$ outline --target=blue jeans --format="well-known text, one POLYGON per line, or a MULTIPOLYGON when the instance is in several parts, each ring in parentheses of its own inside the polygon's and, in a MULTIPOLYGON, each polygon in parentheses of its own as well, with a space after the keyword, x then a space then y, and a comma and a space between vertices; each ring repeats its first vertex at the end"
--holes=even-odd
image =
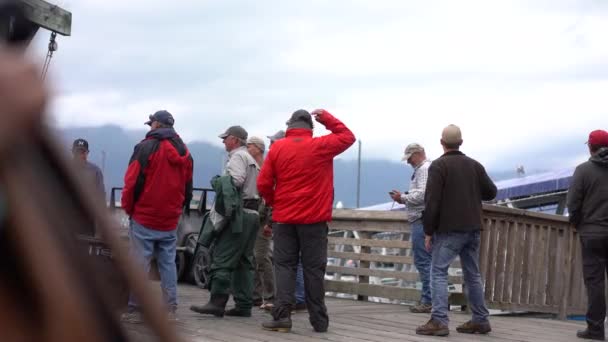
MULTIPOLYGON (((165 302, 169 311, 174 311, 177 307, 177 284, 176 255, 176 235, 177 229, 170 231, 159 231, 146 228, 135 221, 131 219, 129 232, 131 253, 141 268, 148 274, 150 270, 151 261, 155 256, 161 280, 161 288, 165 302)), ((139 306, 132 293, 129 298, 129 311, 137 311, 139 306)))
POLYGON ((480 231, 472 231, 470 232, 460 232, 436 233, 433 238, 432 246, 432 309, 431 318, 447 326, 449 322, 448 315, 448 293, 447 289, 448 271, 449 266, 459 255, 462 267, 465 289, 465 294, 473 314, 472 321, 475 323, 480 323, 487 322, 489 313, 485 305, 484 298, 484 292, 479 267, 480 231))
POLYGON ((304 304, 305 302, 305 292, 304 279, 302 263, 301 258, 300 259, 297 267, 296 278, 296 283, 295 292, 296 304, 304 304))
POLYGON ((412 231, 412 247, 415 266, 420 275, 420 280, 422 283, 422 290, 420 303, 430 305, 432 302, 430 280, 431 261, 432 257, 431 253, 426 250, 425 245, 425 235, 421 219, 411 223, 412 231))

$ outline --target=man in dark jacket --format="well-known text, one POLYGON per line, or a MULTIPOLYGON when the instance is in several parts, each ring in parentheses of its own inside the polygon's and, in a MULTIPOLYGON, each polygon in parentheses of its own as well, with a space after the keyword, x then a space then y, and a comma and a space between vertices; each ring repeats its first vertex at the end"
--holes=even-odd
POLYGON ((458 255, 462 265, 464 281, 467 290, 467 298, 473 313, 473 319, 456 328, 459 333, 489 333, 491 329, 488 319, 489 313, 484 302, 483 286, 479 269, 479 256, 482 207, 482 200, 487 201, 493 199, 496 195, 497 189, 481 164, 458 151, 463 141, 460 129, 454 125, 449 125, 442 131, 441 143, 445 153, 431 164, 425 194, 425 210, 423 214, 423 222, 426 248, 432 251, 431 279, 432 305, 431 319, 424 325, 417 328, 415 333, 424 335, 445 336, 449 335, 448 322, 448 301, 447 282, 449 266, 458 255))
POLYGON ((588 308, 586 316, 587 329, 578 332, 577 336, 585 339, 604 340, 605 336, 604 322, 606 317, 605 274, 608 270, 608 132, 601 130, 597 130, 590 133, 587 143, 591 157, 576 168, 570 186, 567 198, 569 219, 578 231, 582 246, 583 275, 588 297, 588 308))
MULTIPOLYGON (((193 160, 186 146, 173 128, 174 118, 169 112, 162 110, 150 115, 147 123, 152 129, 146 134, 146 138, 136 146, 125 175, 121 201, 122 207, 130 218, 129 234, 131 251, 148 273, 151 260, 155 255, 161 280, 161 287, 171 319, 175 319, 175 311, 177 307, 177 277, 175 260, 176 256, 176 234, 178 222, 183 210, 188 210, 192 195, 193 160)), ((137 301, 132 295, 129 301, 129 311, 123 316, 123 320, 134 323, 141 322, 137 301)))
POLYGON ((102 171, 97 165, 88 160, 89 152, 89 144, 87 140, 79 138, 74 140, 72 148, 73 161, 77 168, 82 171, 88 184, 93 185, 96 189, 101 199, 105 200, 105 188, 102 171))
POLYGON ((340 121, 324 110, 314 110, 313 117, 331 131, 329 135, 313 138, 312 133, 313 126, 311 114, 304 110, 295 111, 287 123, 286 138, 274 142, 261 171, 257 183, 260 194, 269 206, 273 208, 273 226, 274 256, 277 291, 275 305, 272 312, 273 320, 263 324, 264 329, 278 331, 288 331, 292 328, 290 316, 293 303, 296 278, 296 271, 300 254, 304 270, 305 296, 310 322, 316 332, 326 332, 329 320, 324 300, 324 279, 327 260, 327 222, 331 221, 333 198, 333 158, 343 152, 355 142, 354 134, 340 121))

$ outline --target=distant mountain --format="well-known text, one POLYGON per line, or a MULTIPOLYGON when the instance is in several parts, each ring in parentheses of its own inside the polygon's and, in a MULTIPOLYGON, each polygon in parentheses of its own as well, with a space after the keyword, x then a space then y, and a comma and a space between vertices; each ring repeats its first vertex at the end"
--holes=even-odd
MULTIPOLYGON (((145 135, 145 130, 125 130, 117 126, 108 125, 99 127, 66 128, 60 132, 65 142, 66 152, 70 151, 72 141, 77 138, 83 138, 89 140, 90 150, 90 161, 97 164, 103 171, 108 195, 111 187, 122 187, 124 174, 134 147, 145 135), (105 151, 105 162, 103 157, 105 151)), ((389 201, 388 191, 393 189, 404 190, 408 188, 413 168, 406 164, 383 160, 362 160, 361 170, 360 206, 367 206, 389 201)), ((194 158, 194 187, 209 187, 209 181, 213 175, 219 174, 227 153, 220 147, 204 142, 188 142, 189 148, 194 158)), ((344 160, 338 158, 334 163, 335 193, 335 200, 343 203, 346 208, 355 208, 357 203, 357 160, 344 160)), ((514 170, 503 172, 489 172, 494 181, 517 176, 514 170)))

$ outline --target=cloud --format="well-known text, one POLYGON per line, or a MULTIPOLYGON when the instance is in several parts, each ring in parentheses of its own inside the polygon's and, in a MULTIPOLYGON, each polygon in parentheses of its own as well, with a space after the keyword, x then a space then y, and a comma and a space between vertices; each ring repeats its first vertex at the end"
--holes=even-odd
MULTIPOLYGON (((271 1, 260 2, 183 0, 178 3, 156 0, 149 1, 67 0, 62 5, 74 13, 73 37, 59 39, 60 48, 53 61, 50 78, 58 93, 51 110, 58 126, 117 124, 130 128, 141 128, 148 114, 162 107, 175 113, 178 130, 188 140, 206 140, 219 145, 217 134, 232 124, 244 125, 252 135, 266 136, 281 128, 293 110, 325 107, 345 121, 363 141, 363 157, 398 159, 404 146, 413 140, 425 144, 431 156, 440 156, 439 131, 450 122, 461 126, 465 140, 464 151, 492 167, 511 167, 524 161, 540 163, 555 159, 538 157, 539 153, 563 157, 551 147, 564 142, 579 143, 590 130, 605 126, 607 112, 604 97, 608 79, 608 45, 604 44, 608 26, 608 5, 603 1, 513 1, 506 3, 480 1, 332 1, 314 0, 302 3, 271 1)), ((48 36, 39 34, 32 55, 42 58, 48 36)), ((554 158, 570 164, 576 158, 554 158)), ((355 158, 354 148, 342 157, 355 158)), ((316 128, 318 134, 326 133, 321 127, 316 128)))

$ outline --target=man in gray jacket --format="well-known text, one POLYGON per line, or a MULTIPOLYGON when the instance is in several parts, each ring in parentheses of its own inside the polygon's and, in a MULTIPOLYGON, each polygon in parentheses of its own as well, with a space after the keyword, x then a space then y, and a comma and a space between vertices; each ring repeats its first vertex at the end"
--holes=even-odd
POLYGON ((587 143, 591 158, 576 168, 569 188, 567 201, 570 221, 578 231, 582 246, 583 275, 588 297, 588 307, 586 317, 587 329, 577 332, 577 337, 585 339, 604 340, 605 336, 604 322, 606 317, 605 274, 608 270, 608 132, 601 130, 597 130, 590 133, 587 143))
POLYGON ((194 312, 213 315, 219 317, 228 316, 251 317, 254 268, 253 251, 260 222, 258 212, 260 201, 257 189, 256 183, 260 168, 252 156, 248 153, 246 145, 248 134, 246 130, 239 126, 232 126, 219 136, 222 139, 229 156, 225 169, 225 175, 229 175, 242 197, 242 226, 239 232, 226 227, 222 230, 217 238, 213 252, 210 273, 210 290, 211 296, 209 302, 205 306, 193 305, 190 309, 194 312), (234 308, 225 310, 230 294, 232 294, 235 304, 234 308))

